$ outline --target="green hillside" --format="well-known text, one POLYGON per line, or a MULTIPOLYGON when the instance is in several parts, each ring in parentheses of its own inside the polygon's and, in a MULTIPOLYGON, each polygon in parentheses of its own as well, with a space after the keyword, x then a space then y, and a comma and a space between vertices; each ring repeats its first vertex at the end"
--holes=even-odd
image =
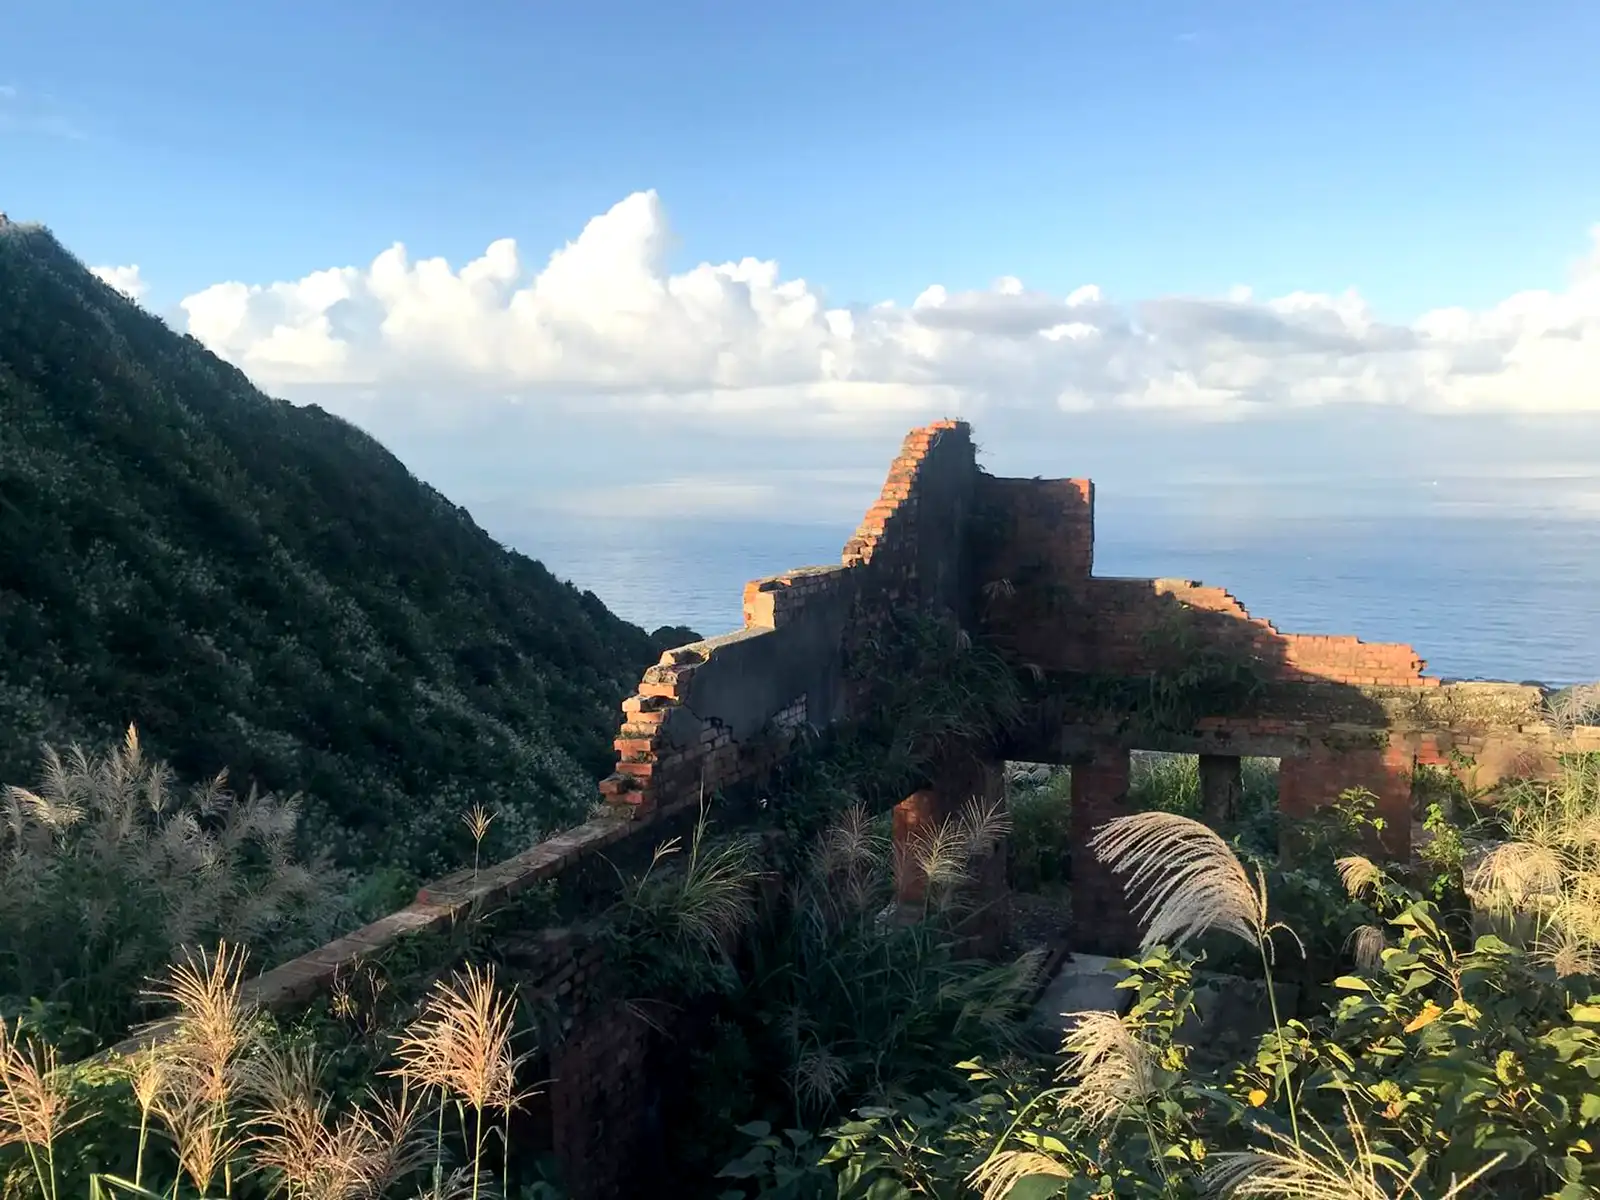
POLYGON ((39 226, 0 227, 0 783, 32 784, 42 742, 110 745, 134 721, 146 745, 189 779, 228 767, 236 789, 250 780, 281 794, 304 792, 308 835, 352 867, 384 863, 423 872, 459 865, 467 835, 457 815, 474 801, 501 810, 493 840, 507 847, 584 813, 609 765, 620 700, 656 652, 648 635, 527 557, 506 550, 369 436, 318 407, 297 407, 262 394, 238 371, 101 283, 39 226))

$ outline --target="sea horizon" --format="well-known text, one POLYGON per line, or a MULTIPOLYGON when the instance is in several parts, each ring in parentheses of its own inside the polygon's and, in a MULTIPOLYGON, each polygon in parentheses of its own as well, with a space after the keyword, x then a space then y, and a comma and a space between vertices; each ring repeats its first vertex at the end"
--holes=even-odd
MULTIPOLYGON (((1147 494, 1098 505, 1094 573, 1103 577, 1187 578, 1229 590, 1249 611, 1287 633, 1353 634, 1368 642, 1402 642, 1414 647, 1431 675, 1453 680, 1502 680, 1560 687, 1600 679, 1600 641, 1593 638, 1594 618, 1600 608, 1600 524, 1538 509, 1484 511, 1472 505, 1404 511, 1358 504, 1319 513, 1314 505, 1247 506, 1230 514, 1214 506, 1188 507, 1169 496, 1147 494)), ((629 519, 561 514, 534 521, 522 513, 522 521, 486 521, 490 534, 600 598, 619 616, 647 628, 683 624, 708 637, 739 629, 744 583, 796 568, 837 563, 856 523, 726 517, 629 519)))

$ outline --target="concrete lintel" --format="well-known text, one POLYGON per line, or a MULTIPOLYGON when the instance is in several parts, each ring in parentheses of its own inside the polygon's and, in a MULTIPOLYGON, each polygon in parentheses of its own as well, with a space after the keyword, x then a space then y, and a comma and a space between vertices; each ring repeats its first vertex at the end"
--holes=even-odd
POLYGON ((1309 752, 1308 737, 1286 734, 1244 733, 1228 731, 1188 734, 1161 732, 1126 732, 1109 734, 1103 730, 1088 726, 1066 726, 1056 740, 1059 759, 1065 763, 1090 757, 1097 748, 1110 745, 1125 749, 1184 754, 1274 758, 1295 757, 1309 752))

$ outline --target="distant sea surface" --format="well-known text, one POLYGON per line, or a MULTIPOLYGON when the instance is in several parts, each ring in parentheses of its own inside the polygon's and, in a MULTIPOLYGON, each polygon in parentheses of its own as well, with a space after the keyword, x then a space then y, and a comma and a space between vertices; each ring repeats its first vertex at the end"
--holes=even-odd
MULTIPOLYGON (((1600 679, 1600 516, 1532 509, 1507 515, 1502 507, 1398 514, 1383 505, 1353 505, 1337 516, 1301 510, 1262 513, 1260 506, 1196 512, 1174 497, 1121 498, 1111 506, 1102 493, 1097 504, 1096 575, 1183 577, 1225 587, 1255 615, 1271 619, 1284 632, 1354 634, 1368 641, 1407 642, 1427 661, 1429 673, 1456 679, 1487 678, 1561 685, 1600 679)), ((740 628, 743 583, 799 566, 836 563, 854 524, 785 524, 756 521, 659 521, 551 518, 526 533, 490 531, 602 599, 620 615, 647 628, 683 623, 707 637, 740 628)))

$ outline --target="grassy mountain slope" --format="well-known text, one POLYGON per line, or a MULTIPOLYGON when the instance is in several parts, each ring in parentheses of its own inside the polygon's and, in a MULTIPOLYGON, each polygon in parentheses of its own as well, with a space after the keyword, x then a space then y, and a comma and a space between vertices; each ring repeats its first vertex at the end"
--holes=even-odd
POLYGON ((656 652, 649 637, 531 559, 506 550, 366 434, 327 412, 265 397, 241 373, 102 284, 40 227, 0 227, 0 783, 32 783, 41 741, 111 743, 132 720, 149 748, 191 779, 230 767, 233 780, 306 796, 305 826, 349 865, 393 864, 424 872, 462 861, 461 809, 477 801, 503 810, 492 840, 508 846, 583 813, 609 764, 619 701, 656 652))

